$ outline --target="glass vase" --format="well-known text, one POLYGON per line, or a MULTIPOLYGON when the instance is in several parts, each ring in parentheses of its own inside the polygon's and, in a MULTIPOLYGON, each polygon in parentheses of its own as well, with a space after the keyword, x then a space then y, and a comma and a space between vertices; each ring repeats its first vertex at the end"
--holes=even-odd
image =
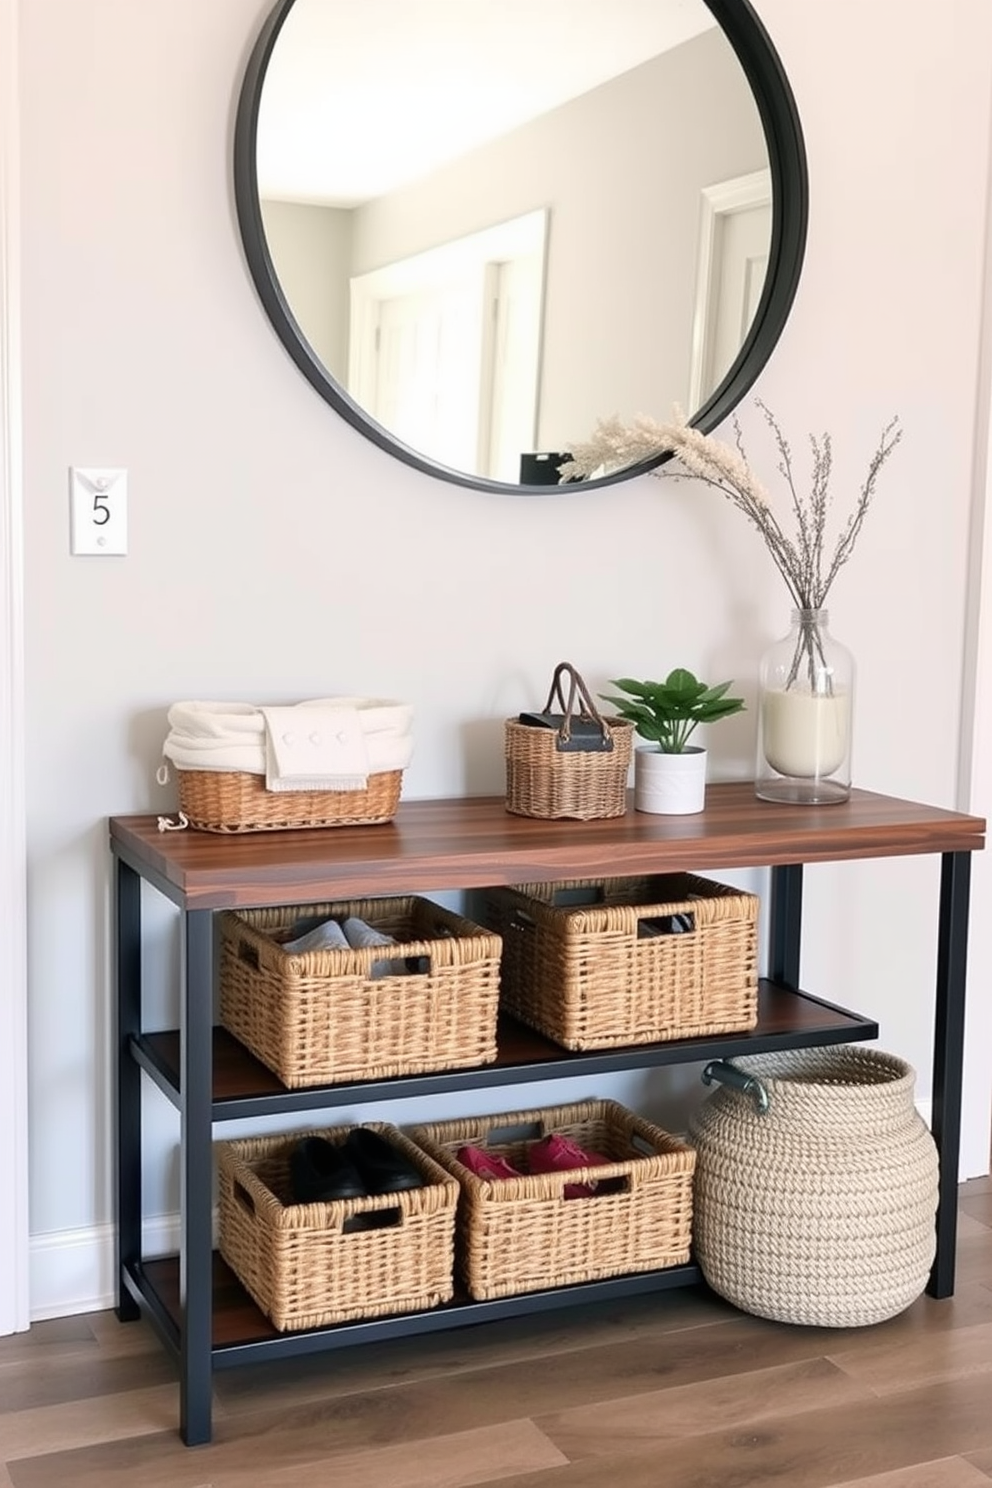
POLYGON ((839 803, 849 799, 851 783, 851 751, 855 670, 853 655, 829 631, 829 613, 824 609, 795 609, 788 634, 768 648, 760 661, 758 693, 758 731, 755 791, 763 800, 815 805, 839 803))

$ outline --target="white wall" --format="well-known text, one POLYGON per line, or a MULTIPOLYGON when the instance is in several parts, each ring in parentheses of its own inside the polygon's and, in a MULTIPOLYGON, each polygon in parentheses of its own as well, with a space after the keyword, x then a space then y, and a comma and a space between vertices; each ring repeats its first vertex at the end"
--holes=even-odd
MULTIPOLYGON (((350 690, 409 697, 418 707, 417 752, 406 779, 409 797, 502 789, 501 719, 543 695, 554 662, 573 658, 597 691, 608 677, 683 663, 752 688, 756 656, 786 619, 785 593, 752 532, 711 494, 646 478, 602 492, 565 492, 531 500, 479 495, 430 479, 390 459, 330 412, 293 367, 261 313, 239 249, 228 164, 239 75, 268 0, 34 0, 22 7, 27 713, 32 1228, 36 1247, 35 1311, 105 1302, 99 1270, 111 1209, 107 815, 172 804, 153 781, 168 703, 183 696, 280 700, 350 690), (130 470, 130 556, 110 561, 68 556, 67 466, 120 463, 130 470)), ((812 193, 808 261, 791 321, 757 390, 778 413, 799 456, 807 428, 833 432, 837 509, 850 505, 882 424, 897 411, 907 429, 855 555, 832 596, 834 627, 861 662, 855 767, 858 785, 951 806, 960 799, 957 773, 982 294, 992 32, 988 0, 956 0, 939 14, 915 0, 761 0, 758 7, 792 79, 807 135, 812 193)), ((883 1045, 913 1060, 928 1083, 937 864, 912 860, 812 872, 805 980, 813 990, 880 1016, 883 1045)), ((721 774, 749 774, 753 723, 747 714, 710 739, 721 774)), ((970 1161, 988 1166, 989 1082, 986 1060, 968 1085, 970 1161)), ((753 459, 770 485, 776 478, 758 414, 743 410, 753 459)), ((974 1045, 992 1046, 988 1012, 978 1008, 974 1045)), ((979 990, 991 970, 986 953, 972 980, 979 990)))
POLYGON ((26 1328, 29 1322, 28 1267, 26 933, 26 875, 24 781, 22 478, 20 315, 20 221, 19 76, 17 53, 17 12, 13 0, 0 0, 0 904, 5 933, 0 951, 0 1127, 6 1183, 3 1219, 0 1223, 0 1335, 26 1328))
MULTIPOLYGON (((807 136, 811 184, 809 251, 795 313, 760 390, 773 407, 810 408, 810 421, 832 429, 846 458, 834 467, 837 498, 851 495, 864 470, 850 455, 867 449, 883 414, 899 412, 907 434, 881 484, 879 497, 851 566, 842 573, 831 601, 836 631, 856 646, 860 671, 855 770, 861 786, 989 814, 988 782, 959 773, 957 739, 962 710, 964 632, 968 591, 969 525, 984 466, 984 420, 977 383, 983 334, 988 339, 983 288, 986 229, 992 11, 960 0, 941 10, 939 27, 927 6, 839 0, 834 4, 761 6, 796 91, 807 136), (819 16, 813 45, 810 13, 819 16)), ((929 905, 937 886, 938 861, 908 859, 885 867, 825 868, 810 876, 816 895, 805 964, 842 999, 850 991, 879 1009, 882 1042, 914 1060, 927 1095, 931 1038, 930 988, 935 954, 929 905), (895 937, 884 938, 881 915, 898 926, 895 937)), ((987 864, 976 863, 962 1171, 986 1172, 989 1165, 989 1084, 987 1051, 992 1044, 992 1016, 988 1007, 987 864)))

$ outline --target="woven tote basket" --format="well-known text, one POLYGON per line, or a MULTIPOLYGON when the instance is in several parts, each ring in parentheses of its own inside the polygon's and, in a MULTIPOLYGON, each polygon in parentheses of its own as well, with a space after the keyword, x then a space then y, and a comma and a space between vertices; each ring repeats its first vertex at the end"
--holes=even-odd
POLYGON ((632 756, 633 724, 620 718, 604 719, 596 708, 581 676, 567 663, 557 665, 545 709, 505 722, 506 809, 511 813, 536 818, 586 820, 617 817, 626 813, 628 772, 632 756), (564 690, 564 678, 568 679, 567 697, 564 690))
POLYGON ((501 943, 499 936, 428 900, 412 896, 221 913, 220 920, 220 1022, 290 1088, 489 1064, 495 1061, 501 943), (281 946, 299 916, 343 919, 353 915, 396 940, 395 946, 316 950, 290 955, 281 946), (373 976, 374 963, 386 959, 416 966, 408 974, 373 976))
POLYGON ((386 1124, 368 1123, 415 1165, 425 1179, 425 1186, 396 1193, 323 1203, 297 1204, 292 1201, 289 1172, 290 1153, 302 1136, 319 1135, 337 1145, 347 1136, 347 1127, 216 1143, 219 1180, 219 1251, 260 1308, 278 1330, 301 1329, 431 1307, 452 1299, 457 1183, 398 1130, 386 1124))
POLYGON ((179 792, 179 808, 191 829, 228 834, 307 828, 388 823, 395 815, 400 800, 403 772, 399 770, 370 774, 366 788, 348 791, 268 791, 263 775, 245 772, 177 769, 179 792))
POLYGON ((925 1288, 935 1251, 938 1166, 935 1143, 913 1103, 914 1070, 900 1058, 869 1048, 842 1046, 752 1056, 706 1067, 704 1079, 748 1081, 748 1089, 721 1088, 703 1102, 690 1125, 689 1137, 697 1153, 694 1208, 694 1250, 705 1277, 712 1289, 746 1312, 786 1322, 831 1327, 874 1325, 904 1310, 925 1288))
POLYGON ((502 936, 501 1003, 507 1012, 566 1048, 579 1050, 647 1043, 753 1029, 757 1020, 757 897, 688 873, 586 881, 571 881, 482 890, 473 901, 480 919, 502 936))
POLYGON ((671 1267, 689 1261, 692 1214, 692 1176, 696 1157, 688 1145, 612 1101, 590 1101, 561 1107, 457 1120, 413 1129, 410 1137, 459 1181, 461 1186, 455 1264, 471 1297, 482 1300, 624 1274, 671 1267), (607 1165, 580 1171, 597 1183, 594 1194, 566 1198, 565 1185, 576 1181, 576 1171, 528 1175, 526 1154, 531 1143, 553 1133, 566 1135, 609 1160, 607 1165), (496 1151, 525 1175, 493 1181, 477 1177, 454 1156, 464 1143, 496 1151))

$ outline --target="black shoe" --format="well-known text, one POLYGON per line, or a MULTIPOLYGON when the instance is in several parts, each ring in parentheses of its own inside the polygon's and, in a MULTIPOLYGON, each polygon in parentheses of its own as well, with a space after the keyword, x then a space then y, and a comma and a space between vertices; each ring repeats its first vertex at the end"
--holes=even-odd
POLYGON ((330 1202, 336 1200, 367 1196, 370 1191, 350 1157, 341 1146, 336 1146, 321 1137, 309 1137, 300 1140, 290 1154, 290 1176, 293 1199, 296 1203, 330 1202))
POLYGON ((367 1128, 359 1127, 351 1130, 345 1140, 344 1150, 361 1174, 369 1194, 393 1193, 424 1186, 424 1179, 416 1167, 397 1149, 379 1134, 367 1128))

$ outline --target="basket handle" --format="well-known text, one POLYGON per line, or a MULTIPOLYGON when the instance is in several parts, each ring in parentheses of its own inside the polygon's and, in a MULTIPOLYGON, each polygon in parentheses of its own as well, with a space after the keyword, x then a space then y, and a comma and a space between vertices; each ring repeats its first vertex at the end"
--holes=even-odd
POLYGON ((257 947, 243 938, 239 938, 238 945, 238 958, 249 965, 256 971, 260 970, 259 963, 259 956, 257 947))
POLYGON ((710 1061, 702 1071, 701 1078, 703 1083, 709 1085, 715 1082, 722 1084, 753 1097, 759 1115, 765 1115, 769 1108, 769 1098, 765 1087, 760 1080, 726 1061, 710 1061))
POLYGON ((401 1226, 404 1221, 404 1212, 399 1205, 379 1210, 364 1210, 341 1220, 340 1234, 345 1237, 369 1231, 401 1226))
POLYGON ((582 677, 569 662, 561 662, 556 666, 544 711, 550 714, 554 701, 558 701, 563 717, 559 732, 559 738, 566 743, 570 740, 573 717, 583 717, 598 724, 605 744, 611 739, 609 728, 596 706, 582 677), (566 700, 562 679, 568 676, 568 694, 566 700), (576 699, 581 701, 582 707, 580 712, 576 713, 576 699))
POLYGON ((233 1178, 233 1194, 235 1199, 247 1212, 253 1219, 256 1215, 256 1209, 253 1197, 238 1178, 233 1178))

